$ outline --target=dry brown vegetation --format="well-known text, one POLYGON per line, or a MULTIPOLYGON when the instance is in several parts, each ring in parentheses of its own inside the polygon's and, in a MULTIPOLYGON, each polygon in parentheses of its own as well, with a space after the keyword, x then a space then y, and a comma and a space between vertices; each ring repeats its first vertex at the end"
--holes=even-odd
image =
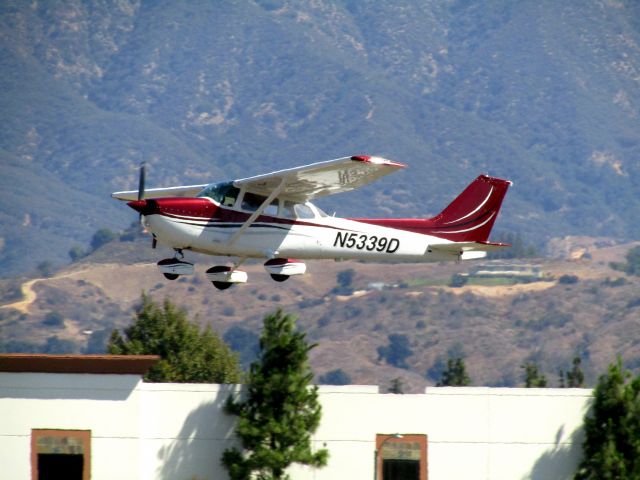
POLYGON ((418 391, 437 380, 438 368, 451 354, 464 356, 473 385, 522 385, 521 363, 532 360, 540 364, 551 384, 555 386, 558 368, 568 369, 574 354, 581 354, 588 383, 593 384, 598 374, 620 353, 630 368, 640 367, 640 333, 637 328, 640 309, 640 280, 610 269, 609 262, 622 260, 630 244, 593 250, 590 260, 540 260, 544 272, 556 280, 511 286, 467 286, 455 288, 444 287, 453 274, 467 271, 470 264, 367 264, 352 262, 308 262, 308 274, 282 284, 271 281, 259 263, 246 265, 250 283, 220 293, 204 279, 204 266, 213 264, 212 259, 197 258, 196 276, 166 282, 152 261, 128 265, 107 261, 118 258, 118 243, 108 246, 107 250, 50 278, 30 282, 28 288, 35 294, 17 305, 7 301, 0 311, 0 330, 3 342, 45 343, 52 335, 74 343, 76 351, 83 351, 92 332, 107 332, 127 325, 143 290, 159 301, 168 298, 186 309, 197 322, 207 323, 222 334, 235 324, 258 334, 264 315, 279 307, 299 315, 301 325, 318 347, 312 351, 312 364, 317 375, 340 368, 356 383, 380 385, 385 391, 393 378, 401 377, 408 391, 418 391), (407 335, 413 354, 407 358, 408 369, 395 368, 378 358, 378 347, 387 344, 389 334, 407 335), (338 273, 350 268, 355 271, 352 296, 334 294, 338 273), (61 326, 42 323, 50 312, 58 312, 64 320, 61 326), (563 275, 574 275, 578 282, 565 284, 556 281, 563 275), (377 281, 387 285, 380 291, 370 286, 377 281))

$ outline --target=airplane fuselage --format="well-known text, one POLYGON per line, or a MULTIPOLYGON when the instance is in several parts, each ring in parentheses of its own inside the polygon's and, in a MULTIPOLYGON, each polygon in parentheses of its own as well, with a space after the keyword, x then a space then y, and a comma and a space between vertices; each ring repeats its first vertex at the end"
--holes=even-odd
POLYGON ((264 215, 260 215, 241 235, 234 239, 238 231, 249 217, 250 213, 222 207, 209 198, 177 199, 156 200, 157 209, 143 217, 144 224, 155 235, 159 242, 175 249, 183 249, 213 255, 256 258, 341 259, 357 259, 375 261, 405 261, 424 262, 450 260, 459 258, 457 253, 433 250, 430 246, 454 243, 434 236, 371 224, 361 221, 320 215, 318 210, 313 208, 313 218, 295 219, 264 215))

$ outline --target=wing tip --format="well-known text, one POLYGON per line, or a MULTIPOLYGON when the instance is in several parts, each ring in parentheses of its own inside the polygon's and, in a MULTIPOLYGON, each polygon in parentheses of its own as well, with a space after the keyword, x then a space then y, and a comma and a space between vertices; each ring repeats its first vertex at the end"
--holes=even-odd
POLYGON ((397 162, 386 159, 382 157, 365 155, 355 155, 350 157, 352 161, 357 161, 365 163, 379 164, 389 166, 400 168, 406 168, 407 165, 397 162))

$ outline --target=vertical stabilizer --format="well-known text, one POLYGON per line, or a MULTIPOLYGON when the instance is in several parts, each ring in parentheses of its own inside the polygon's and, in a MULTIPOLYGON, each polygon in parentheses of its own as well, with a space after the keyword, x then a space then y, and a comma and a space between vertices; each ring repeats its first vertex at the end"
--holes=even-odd
POLYGON ((430 234, 456 242, 486 242, 497 217, 507 190, 511 183, 510 181, 484 175, 480 175, 438 215, 426 221, 430 224, 430 234))

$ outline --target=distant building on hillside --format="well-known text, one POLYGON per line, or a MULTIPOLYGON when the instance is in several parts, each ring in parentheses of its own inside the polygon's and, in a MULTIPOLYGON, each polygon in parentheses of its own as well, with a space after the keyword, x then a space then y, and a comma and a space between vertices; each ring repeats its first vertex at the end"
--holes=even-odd
POLYGON ((533 281, 543 279, 541 265, 504 263, 493 263, 491 264, 484 264, 473 266, 467 274, 461 274, 464 276, 480 278, 493 278, 491 277, 526 279, 533 281))

